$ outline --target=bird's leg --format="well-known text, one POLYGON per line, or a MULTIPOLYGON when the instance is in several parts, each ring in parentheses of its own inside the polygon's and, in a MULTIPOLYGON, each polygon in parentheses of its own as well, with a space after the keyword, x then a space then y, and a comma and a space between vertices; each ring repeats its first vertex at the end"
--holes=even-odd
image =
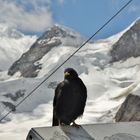
POLYGON ((61 126, 61 123, 59 119, 58 122, 59 126, 61 126))
POLYGON ((59 126, 66 126, 66 125, 59 120, 59 126))
POLYGON ((73 123, 72 126, 78 128, 80 128, 82 126, 77 124, 76 125, 75 121, 71 122, 73 123))

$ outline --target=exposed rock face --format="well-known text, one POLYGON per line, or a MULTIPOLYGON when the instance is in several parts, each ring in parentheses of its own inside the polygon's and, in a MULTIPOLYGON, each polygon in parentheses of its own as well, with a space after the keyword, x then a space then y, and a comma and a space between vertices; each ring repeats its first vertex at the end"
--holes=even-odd
POLYGON ((15 111, 16 111, 16 106, 9 102, 2 101, 3 105, 4 105, 10 109, 10 110, 15 111))
POLYGON ((74 42, 76 42, 77 37, 74 34, 63 29, 58 26, 54 26, 43 34, 31 47, 27 52, 23 54, 19 60, 18 60, 9 68, 8 75, 13 75, 17 72, 19 71, 23 77, 36 77, 39 71, 40 68, 41 70, 41 64, 38 63, 37 61, 38 61, 53 48, 58 46, 62 44, 65 45, 69 45, 70 42, 71 44, 71 40, 74 42))
POLYGON ((1 102, 4 106, 9 108, 10 110, 15 111, 16 111, 15 101, 16 103, 20 98, 24 97, 26 90, 19 90, 14 93, 9 93, 2 95, 5 97, 10 99, 7 101, 3 101, 1 102))
POLYGON ((13 93, 9 93, 2 95, 4 96, 11 99, 13 101, 17 101, 19 98, 24 97, 25 93, 25 90, 18 90, 16 93, 12 94, 13 93))
POLYGON ((116 122, 120 122, 135 121, 140 121, 140 96, 131 94, 129 95, 128 95, 126 99, 123 104, 122 104, 115 117, 116 122))
POLYGON ((126 32, 123 35, 113 46, 111 53, 112 58, 112 62, 121 60, 125 60, 130 57, 135 57, 140 56, 140 36, 139 38, 140 34, 140 19, 138 20, 137 20, 133 26, 126 32))

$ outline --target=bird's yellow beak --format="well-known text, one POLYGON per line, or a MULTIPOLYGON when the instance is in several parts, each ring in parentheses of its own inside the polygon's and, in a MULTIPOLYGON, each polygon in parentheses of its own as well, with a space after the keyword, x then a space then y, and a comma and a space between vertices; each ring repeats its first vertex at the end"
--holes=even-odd
POLYGON ((64 75, 65 76, 69 76, 71 74, 69 72, 65 72, 64 75))

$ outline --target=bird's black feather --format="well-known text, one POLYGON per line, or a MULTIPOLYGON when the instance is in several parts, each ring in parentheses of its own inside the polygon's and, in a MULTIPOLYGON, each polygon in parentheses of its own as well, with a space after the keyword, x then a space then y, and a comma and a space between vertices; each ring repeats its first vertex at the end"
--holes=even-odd
POLYGON ((84 110, 86 102, 87 95, 87 91, 86 87, 82 81, 78 76, 78 75, 75 70, 74 70, 70 68, 68 69, 66 69, 65 72, 67 72, 71 75, 65 75, 65 80, 58 84, 57 88, 55 90, 55 94, 53 102, 53 121, 52 125, 55 126, 59 125, 59 122, 67 125, 70 125, 70 123, 75 121, 79 116, 83 115, 84 110))

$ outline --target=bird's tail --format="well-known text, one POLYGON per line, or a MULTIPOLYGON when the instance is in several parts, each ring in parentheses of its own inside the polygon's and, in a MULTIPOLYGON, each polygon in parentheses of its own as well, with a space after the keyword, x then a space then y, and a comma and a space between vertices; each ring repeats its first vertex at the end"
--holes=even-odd
POLYGON ((59 124, 58 120, 57 119, 53 117, 52 127, 53 126, 58 126, 59 124))
POLYGON ((59 122, 57 118, 55 116, 53 111, 53 117, 52 126, 58 126, 59 124, 59 122))

